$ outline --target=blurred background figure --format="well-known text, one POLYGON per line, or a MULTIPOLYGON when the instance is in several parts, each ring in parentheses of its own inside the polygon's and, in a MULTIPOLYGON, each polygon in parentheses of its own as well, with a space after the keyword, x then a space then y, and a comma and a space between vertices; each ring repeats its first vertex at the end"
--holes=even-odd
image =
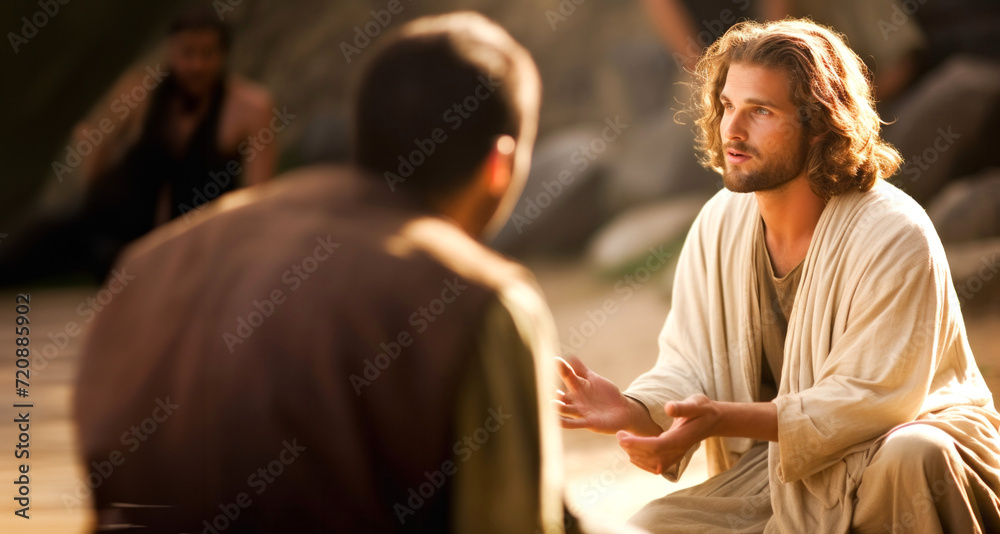
POLYGON ((76 127, 64 162, 53 162, 53 170, 60 183, 72 174, 83 184, 82 198, 77 206, 44 212, 28 222, 0 252, 0 280, 10 285, 46 275, 85 271, 102 280, 121 249, 159 224, 200 209, 221 195, 238 188, 261 183, 273 175, 275 164, 274 136, 289 121, 273 106, 270 94, 260 86, 227 71, 226 62, 231 40, 230 30, 211 9, 197 8, 182 12, 169 25, 165 61, 123 75, 84 123, 76 127))
MULTIPOLYGON (((229 29, 212 10, 196 9, 183 13, 170 24, 165 71, 159 72, 159 64, 143 72, 129 73, 110 91, 108 111, 124 118, 121 123, 85 162, 84 179, 90 184, 95 204, 114 202, 115 207, 135 206, 145 216, 134 222, 144 229, 194 210, 209 201, 236 188, 261 183, 274 173, 276 147, 260 134, 270 128, 282 128, 281 122, 271 122, 274 110, 270 94, 260 86, 226 71, 226 62, 231 40, 229 29), (121 95, 130 95, 140 85, 149 89, 148 97, 135 101, 123 99, 121 95), (149 212, 155 215, 147 222, 149 212)), ((92 117, 90 127, 111 116, 92 117)))

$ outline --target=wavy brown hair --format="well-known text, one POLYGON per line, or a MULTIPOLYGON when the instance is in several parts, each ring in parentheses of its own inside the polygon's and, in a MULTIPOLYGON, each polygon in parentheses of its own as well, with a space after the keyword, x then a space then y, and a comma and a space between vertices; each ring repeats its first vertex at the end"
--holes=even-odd
POLYGON ((808 175, 813 192, 825 199, 854 190, 867 192, 879 178, 884 179, 894 174, 902 161, 896 149, 880 138, 881 121, 875 109, 868 69, 837 32, 805 19, 788 19, 769 23, 739 22, 706 50, 695 67, 691 110, 697 118, 697 143, 703 165, 720 173, 724 171, 724 158, 720 127, 723 110, 719 97, 725 83, 729 68, 735 62, 782 69, 789 75, 793 101, 807 139, 818 138, 809 148, 806 160, 808 175))

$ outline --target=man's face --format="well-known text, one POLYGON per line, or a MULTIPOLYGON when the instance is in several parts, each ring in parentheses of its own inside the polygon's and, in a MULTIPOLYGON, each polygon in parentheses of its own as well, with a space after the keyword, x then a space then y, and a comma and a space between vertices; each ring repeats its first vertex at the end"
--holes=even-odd
POLYGON ((168 51, 168 62, 177 82, 184 91, 194 96, 204 96, 210 91, 221 75, 225 61, 225 53, 222 47, 220 34, 214 29, 197 29, 178 32, 170 37, 168 51))
POLYGON ((720 132, 725 163, 723 177, 725 187, 734 192, 757 192, 777 189, 804 173, 808 147, 802 125, 797 116, 796 107, 792 101, 789 76, 783 70, 748 64, 735 63, 730 66, 720 100, 724 110, 720 126, 720 132))

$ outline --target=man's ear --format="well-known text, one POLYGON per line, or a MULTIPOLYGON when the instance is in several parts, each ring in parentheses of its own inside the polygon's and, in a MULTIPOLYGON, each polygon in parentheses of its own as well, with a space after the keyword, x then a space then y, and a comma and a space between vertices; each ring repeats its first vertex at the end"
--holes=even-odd
POLYGON ((508 135, 503 135, 496 140, 486 160, 483 179, 486 180, 486 188, 492 196, 498 198, 502 197, 510 186, 512 179, 513 161, 516 145, 514 139, 508 135))

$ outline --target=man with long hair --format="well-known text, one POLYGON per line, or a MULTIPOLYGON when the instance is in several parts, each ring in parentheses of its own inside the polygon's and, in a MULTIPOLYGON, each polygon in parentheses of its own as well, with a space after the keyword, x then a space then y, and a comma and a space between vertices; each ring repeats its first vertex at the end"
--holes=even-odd
POLYGON ((615 434, 635 465, 676 481, 702 440, 706 444, 711 479, 648 504, 631 521, 652 531, 883 532, 978 532, 999 530, 1000 419, 971 352, 944 250, 926 214, 913 200, 884 180, 900 166, 900 155, 882 139, 866 68, 836 32, 802 19, 763 24, 746 22, 735 26, 704 53, 697 64, 694 102, 703 164, 722 174, 725 188, 708 202, 691 228, 678 262, 671 309, 660 337, 660 353, 655 367, 638 378, 624 393, 576 359, 558 362, 566 389, 556 402, 565 426, 615 434))

